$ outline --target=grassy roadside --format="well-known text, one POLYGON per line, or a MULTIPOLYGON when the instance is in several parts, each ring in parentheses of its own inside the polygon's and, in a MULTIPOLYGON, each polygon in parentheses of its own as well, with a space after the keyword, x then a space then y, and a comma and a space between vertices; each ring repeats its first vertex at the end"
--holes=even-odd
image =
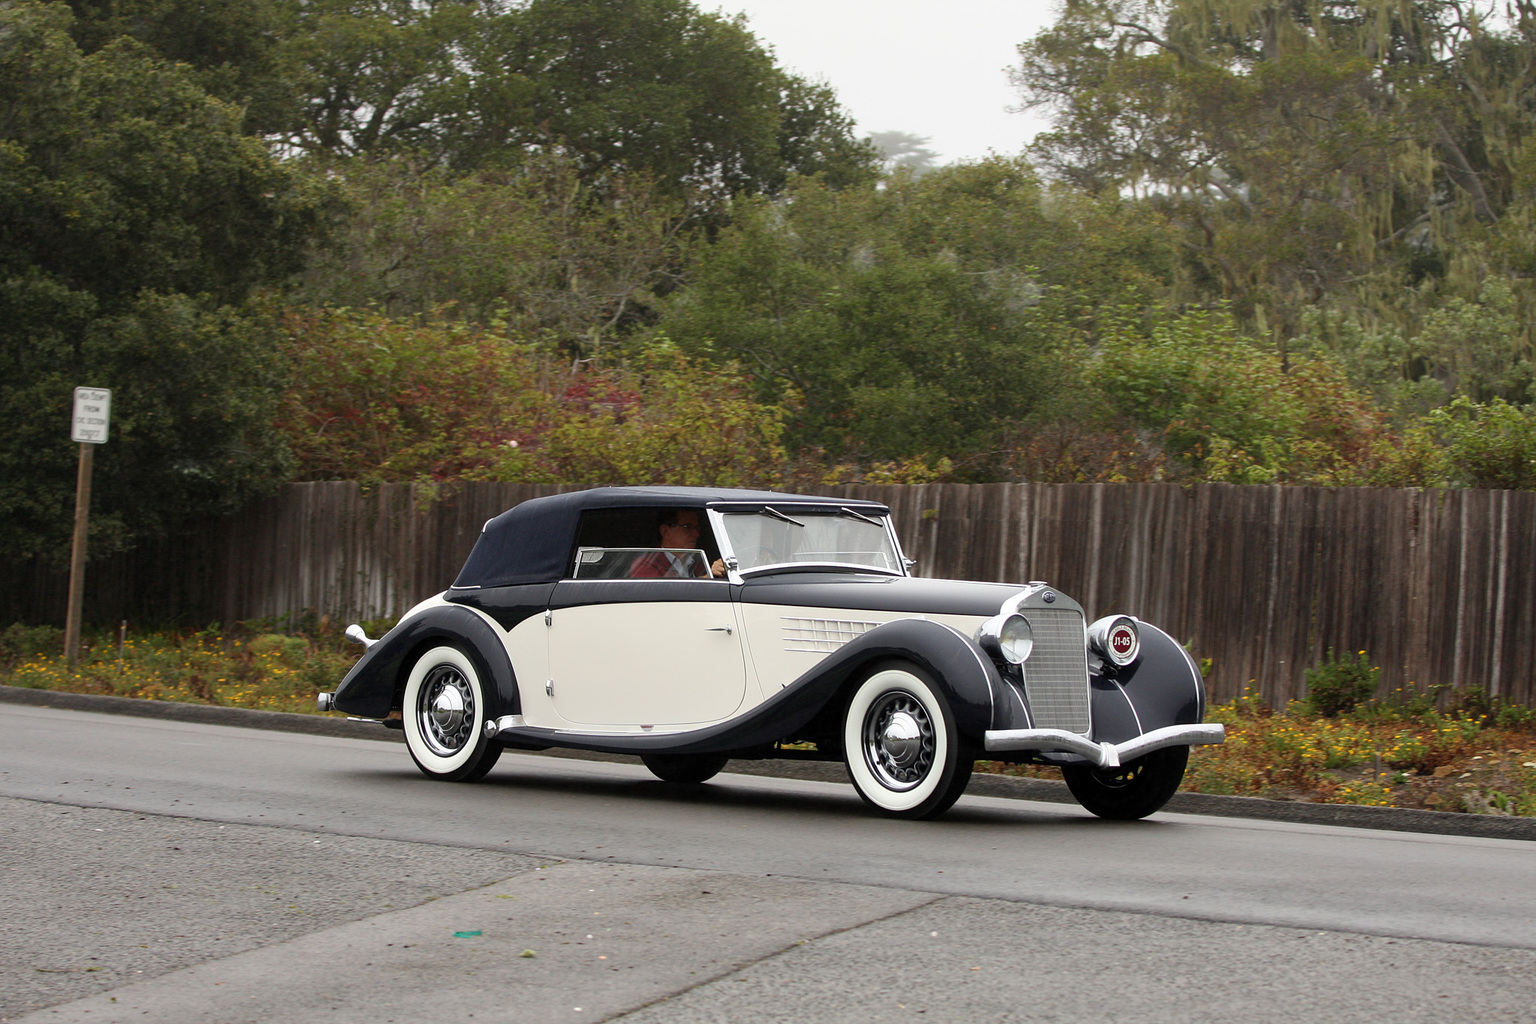
MULTIPOLYGON (((82 636, 81 657, 73 672, 61 655, 61 631, 48 627, 12 626, 0 633, 0 684, 48 690, 303 713, 317 713, 315 696, 321 690, 333 690, 363 651, 326 620, 252 620, 224 630, 217 623, 196 632, 98 633, 82 636)), ((389 627, 393 622, 364 624, 372 636, 389 627)))
MULTIPOLYGON (((1211 707, 1207 718, 1227 726, 1226 745, 1194 748, 1183 789, 1193 792, 1536 817, 1536 709, 1508 704, 1478 691, 1430 691, 1399 691, 1386 700, 1370 700, 1324 715, 1299 702, 1278 710, 1251 696, 1211 707)), ((71 672, 58 652, 61 645, 59 630, 13 626, 0 632, 0 685, 316 714, 315 693, 334 688, 362 651, 328 621, 248 621, 226 631, 215 626, 199 631, 117 635, 105 633, 83 637, 81 663, 71 672)), ((980 762, 977 770, 1058 778, 1055 770, 980 762)), ((391 622, 365 623, 369 635, 379 635, 391 622)))
MULTIPOLYGON (((1450 693, 1400 692, 1388 700, 1370 701, 1331 717, 1316 714, 1300 701, 1278 711, 1252 696, 1209 707, 1206 719, 1227 726, 1226 744, 1193 748, 1182 791, 1328 803, 1413 808, 1455 812, 1536 816, 1536 711, 1492 700, 1479 691, 1450 693)), ((982 763, 977 769, 1054 778, 1054 770, 982 763)))

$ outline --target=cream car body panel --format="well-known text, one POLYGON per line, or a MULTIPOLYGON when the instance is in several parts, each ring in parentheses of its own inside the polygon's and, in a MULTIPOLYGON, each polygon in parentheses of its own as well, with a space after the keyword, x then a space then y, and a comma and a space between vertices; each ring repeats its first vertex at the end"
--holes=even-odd
POLYGON ((725 587, 724 582, 659 580, 651 584, 658 592, 657 603, 599 604, 553 609, 549 628, 549 674, 554 712, 565 722, 580 726, 657 728, 700 725, 725 720, 741 710, 747 691, 741 632, 733 602, 665 601, 666 591, 680 587, 725 587))
POLYGON ((948 625, 967 636, 972 636, 986 617, 982 616, 923 614, 900 611, 874 611, 855 609, 830 609, 823 607, 743 603, 739 610, 747 647, 757 679, 765 698, 816 667, 819 662, 876 626, 902 619, 921 619, 948 625))

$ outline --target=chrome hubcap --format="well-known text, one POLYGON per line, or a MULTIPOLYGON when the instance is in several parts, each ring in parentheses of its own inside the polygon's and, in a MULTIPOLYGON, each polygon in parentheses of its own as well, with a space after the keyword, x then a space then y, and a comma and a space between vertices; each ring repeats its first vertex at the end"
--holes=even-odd
POLYGON ((455 755, 471 742, 475 717, 475 704, 473 691, 462 673, 452 665, 440 665, 431 670, 421 688, 417 712, 421 735, 434 754, 445 757, 455 755))
POLYGON ((922 782, 933 766, 935 753, 935 732, 928 711, 915 696, 904 691, 894 691, 881 695, 866 712, 863 727, 864 758, 870 770, 885 788, 898 791, 912 789, 922 782))

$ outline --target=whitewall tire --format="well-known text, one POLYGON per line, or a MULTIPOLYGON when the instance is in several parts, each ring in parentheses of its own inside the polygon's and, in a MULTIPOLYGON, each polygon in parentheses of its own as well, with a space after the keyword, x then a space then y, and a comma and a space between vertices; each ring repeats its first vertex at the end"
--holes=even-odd
POLYGON ((457 647, 443 646, 426 651, 413 665, 406 684, 402 702, 403 729, 409 754, 423 774, 446 781, 472 781, 485 775, 499 758, 502 746, 484 735, 487 707, 484 688, 478 672, 470 658, 457 647))
POLYGON ((856 688, 845 715, 843 738, 846 765, 851 780, 863 800, 890 817, 927 818, 943 813, 959 798, 970 778, 973 762, 962 755, 949 702, 921 669, 907 663, 889 663, 876 669, 856 688))

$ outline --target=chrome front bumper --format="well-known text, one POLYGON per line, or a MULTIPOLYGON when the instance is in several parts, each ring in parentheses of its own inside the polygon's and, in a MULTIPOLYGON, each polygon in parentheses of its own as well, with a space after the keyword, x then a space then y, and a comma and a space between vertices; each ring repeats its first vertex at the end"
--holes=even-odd
POLYGON ((1219 744, 1225 741, 1225 728, 1220 723, 1163 727, 1118 744, 1092 741, 1081 735, 1058 729, 1031 729, 986 731, 983 743, 987 751, 1007 751, 1030 750, 1067 752, 1084 757, 1097 767, 1116 767, 1152 751, 1170 746, 1219 744))

